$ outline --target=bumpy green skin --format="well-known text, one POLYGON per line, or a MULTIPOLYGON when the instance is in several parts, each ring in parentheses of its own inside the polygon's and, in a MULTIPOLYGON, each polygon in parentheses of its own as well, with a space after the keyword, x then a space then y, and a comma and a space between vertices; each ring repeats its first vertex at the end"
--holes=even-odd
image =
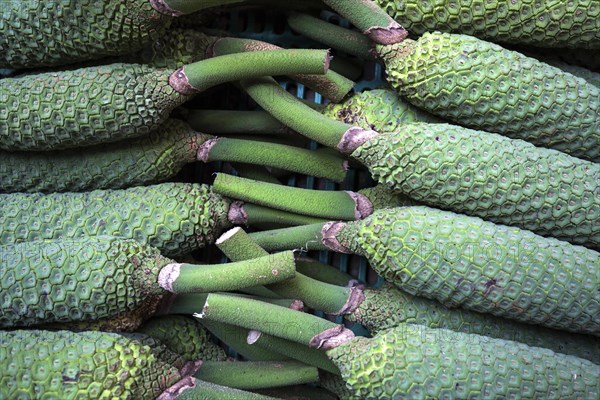
POLYGON ((148 297, 162 293, 163 289, 158 284, 157 279, 159 270, 172 261, 163 257, 157 249, 141 245, 134 240, 105 236, 71 240, 51 240, 0 245, 0 270, 2 278, 0 282, 0 327, 4 328, 35 325, 46 323, 94 320, 109 317, 135 309, 148 297))
POLYGON ((586 360, 515 342, 471 334, 459 333, 443 329, 433 329, 412 325, 402 325, 382 332, 372 339, 358 337, 328 352, 328 356, 340 369, 343 378, 353 391, 356 399, 419 399, 423 398, 446 399, 465 399, 476 398, 503 399, 508 398, 523 399, 597 399, 600 394, 600 366, 586 360))
POLYGON ((337 237, 341 244, 353 252, 365 256, 374 270, 389 282, 411 294, 437 300, 446 307, 457 307, 563 330, 600 335, 600 301, 598 294, 600 263, 600 253, 551 238, 545 238, 521 229, 494 224, 480 219, 422 206, 381 209, 363 220, 346 223, 337 237))
POLYGON ((594 0, 578 0, 567 2, 560 0, 551 0, 539 1, 531 0, 509 1, 505 0, 493 1, 461 0, 456 1, 444 0, 374 0, 377 4, 413 34, 420 35, 430 31, 461 33, 496 42, 527 44, 542 47, 600 48, 600 4, 594 0))
POLYGON ((349 399, 353 398, 353 392, 347 388, 346 383, 343 378, 338 375, 335 375, 331 373, 321 371, 319 374, 319 385, 329 391, 335 394, 338 398, 342 400, 349 399))
POLYGON ((2 162, 0 166, 0 193, 27 192, 40 192, 44 193, 88 191, 98 189, 118 189, 152 184, 165 181, 176 175, 184 165, 197 160, 197 151, 199 146, 211 137, 196 132, 181 120, 170 119, 158 129, 141 138, 94 146, 84 149, 70 149, 53 152, 16 152, 0 151, 2 162))
POLYGON ((325 107, 322 113, 327 116, 354 126, 359 126, 365 129, 371 129, 380 132, 396 131, 402 126, 407 123, 416 122, 426 122, 437 123, 442 121, 440 119, 409 104, 401 99, 394 91, 385 89, 376 89, 358 93, 353 95, 341 103, 331 103, 325 107))
POLYGON ((582 67, 568 64, 558 60, 543 60, 547 63, 563 70, 574 75, 584 79, 595 86, 600 88, 600 73, 594 72, 582 67))
POLYGON ((188 361, 200 360, 207 361, 224 361, 227 357, 224 350, 210 341, 206 331, 198 321, 190 317, 179 315, 170 315, 151 318, 137 331, 158 339, 167 346, 170 350, 182 355, 188 361))
POLYGON ((550 147, 577 157, 600 162, 600 89, 582 79, 534 59, 473 37, 434 32, 425 34, 417 41, 408 40, 391 46, 378 46, 377 51, 386 65, 388 82, 403 96, 416 106, 462 125, 525 140, 542 147, 550 147))
POLYGON ((368 167, 376 181, 425 204, 483 218, 494 222, 518 227, 596 249, 600 248, 600 164, 584 161, 550 149, 538 148, 526 142, 484 132, 446 124, 409 124, 395 133, 382 134, 367 142, 353 152, 352 156, 360 160, 368 167))
POLYGON ((155 68, 147 65, 115 63, 106 65, 86 67, 70 70, 23 75, 2 80, 2 101, 5 106, 0 113, 0 148, 6 150, 44 151, 84 146, 117 141, 122 139, 142 136, 157 128, 167 119, 170 112, 189 98, 177 92, 170 86, 168 81, 171 70, 155 68))
POLYGON ((0 397, 6 399, 98 399, 102 398, 119 399, 154 399, 182 377, 175 368, 156 359, 150 348, 138 342, 116 334, 97 332, 84 332, 76 333, 68 331, 17 330, 9 332, 0 331, 0 397))
POLYGON ((572 355, 600 364, 600 338, 596 338, 589 335, 582 335, 555 330, 528 324, 524 324, 509 320, 458 308, 450 309, 436 301, 413 296, 400 290, 388 283, 378 289, 368 289, 364 291, 365 299, 353 313, 346 316, 349 320, 358 322, 375 334, 379 331, 400 325, 404 323, 421 325, 431 328, 442 328, 465 333, 476 334, 501 339, 517 341, 531 346, 547 348, 555 352, 572 355))
POLYGON ((374 209, 380 209, 393 207, 418 205, 418 203, 402 193, 395 192, 383 184, 378 184, 376 186, 359 190, 358 192, 366 196, 373 206, 374 209))
POLYGON ((126 54, 139 50, 145 45, 158 38, 166 31, 172 18, 159 12, 153 8, 148 0, 111 0, 105 1, 83 0, 75 2, 68 0, 49 1, 31 0, 9 0, 3 2, 0 21, 0 46, 3 50, 0 55, 0 67, 21 68, 62 65, 85 60, 99 59, 106 56, 126 54))
POLYGON ((141 333, 120 333, 120 335, 137 342, 150 348, 154 356, 161 361, 180 370, 185 367, 187 360, 179 354, 170 350, 165 344, 158 339, 141 333))
POLYGON ((164 255, 170 257, 189 253, 215 240, 221 232, 230 226, 227 216, 229 201, 213 193, 210 186, 184 183, 166 183, 145 187, 137 187, 124 190, 101 190, 79 193, 33 194, 17 193, 0 195, 0 214, 5 218, 0 227, 0 244, 6 244, 47 239, 68 238, 83 238, 100 235, 109 235, 135 239, 140 243, 158 248, 164 255))

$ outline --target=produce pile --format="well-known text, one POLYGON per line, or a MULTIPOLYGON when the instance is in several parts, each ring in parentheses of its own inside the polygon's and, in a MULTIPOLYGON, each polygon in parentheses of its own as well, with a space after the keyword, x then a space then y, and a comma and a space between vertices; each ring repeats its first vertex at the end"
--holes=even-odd
POLYGON ((308 0, 287 4, 274 0, 63 0, 48 2, 17 0, 1 3, 0 31, 0 399, 593 399, 600 398, 600 7, 597 1, 308 0), (372 85, 372 72, 383 70, 384 84, 372 85))

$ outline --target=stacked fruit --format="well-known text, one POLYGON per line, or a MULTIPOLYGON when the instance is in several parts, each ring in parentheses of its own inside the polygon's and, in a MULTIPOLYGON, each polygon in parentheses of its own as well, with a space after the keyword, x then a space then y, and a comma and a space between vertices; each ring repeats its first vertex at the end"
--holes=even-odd
POLYGON ((246 399, 549 398, 597 399, 600 393, 600 93, 598 73, 551 58, 545 61, 522 54, 540 54, 533 47, 591 52, 600 48, 600 6, 592 1, 526 2, 313 0, 285 6, 274 0, 126 0, 41 2, 29 0, 5 3, 0 21, 0 66, 7 73, 0 84, 0 398, 246 399), (219 20, 238 13, 267 13, 307 37, 305 49, 283 49, 280 44, 238 37, 219 20), (299 250, 323 251, 335 261, 350 253, 368 262, 376 280, 349 275, 301 255, 299 250), (385 67, 387 87, 352 93, 358 70, 376 61, 385 67), (271 76, 284 76, 315 92, 314 102, 298 99, 271 76), (238 104, 251 98, 254 106, 239 110, 216 108, 234 87, 238 104), (339 27, 316 17, 335 11, 358 30, 339 27), (330 191, 293 187, 316 178, 330 191), (351 175, 367 176, 376 183, 352 185, 351 175), (191 163, 203 164, 201 174, 187 169, 191 163), (214 244, 231 262, 214 257, 214 244), (334 48, 334 58, 316 42, 334 48))

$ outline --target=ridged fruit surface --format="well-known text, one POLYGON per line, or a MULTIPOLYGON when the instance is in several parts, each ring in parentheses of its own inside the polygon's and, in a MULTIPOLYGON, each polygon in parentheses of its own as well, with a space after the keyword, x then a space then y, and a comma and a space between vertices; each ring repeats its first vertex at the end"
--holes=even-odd
POLYGON ((589 360, 597 364, 600 364, 600 338, 556 330, 534 325, 521 323, 507 319, 458 308, 446 308, 437 301, 411 295, 398 289, 390 284, 386 284, 376 289, 368 289, 364 291, 365 299, 353 313, 346 316, 347 319, 358 322, 375 334, 382 330, 405 324, 414 324, 421 325, 431 328, 442 328, 459 332, 482 335, 500 339, 511 340, 533 346, 546 348, 558 353, 572 355, 589 360))
POLYGON ((0 21, 0 46, 3 50, 0 54, 0 67, 17 69, 61 65, 82 61, 102 58, 106 56, 126 54, 139 50, 145 45, 157 39, 166 31, 172 18, 159 12, 153 8, 148 0, 108 0, 104 1, 82 0, 75 1, 69 0, 48 1, 32 0, 8 0, 3 2, 0 21))
POLYGON ((341 371, 342 377, 353 391, 356 399, 398 399, 402 398, 463 399, 477 398, 502 399, 514 398, 539 399, 597 399, 600 394, 600 366, 586 360, 515 342, 471 334, 459 333, 443 329, 433 329, 412 325, 404 325, 381 332, 372 339, 358 337, 328 351, 328 355, 341 371))
POLYGON ((16 330, 0 332, 0 393, 0 397, 6 399, 87 399, 92 400, 104 398, 117 399, 154 399, 166 389, 182 378, 176 369, 156 359, 150 348, 137 342, 116 334, 100 332, 84 332, 76 333, 69 331, 16 330))
POLYGON ((402 100, 394 91, 386 89, 375 89, 357 93, 340 103, 329 103, 321 113, 329 117, 354 126, 359 126, 365 129, 371 129, 380 132, 396 131, 405 124, 415 122, 429 122, 433 123, 442 122, 439 118, 421 110, 402 100))
POLYGON ((138 187, 122 190, 100 190, 79 193, 31 194, 22 193, 0 194, 0 214, 5 218, 0 228, 0 244, 7 244, 48 239, 82 239, 90 236, 107 235, 134 239, 143 244, 148 244, 159 249, 167 257, 189 253, 213 241, 219 234, 230 225, 227 219, 229 201, 213 193, 208 185, 181 183, 166 183, 144 187, 138 187))
POLYGON ((175 176, 184 165, 197 160, 197 151, 199 146, 210 137, 196 132, 181 120, 170 119, 157 129, 144 137, 88 147, 83 149, 69 149, 52 152, 16 152, 0 151, 2 162, 0 166, 0 193, 22 192, 78 192, 99 189, 118 189, 159 183, 175 176))
POLYGON ((600 4, 595 0, 575 0, 571 1, 555 0, 536 1, 530 0, 510 1, 506 0, 490 1, 466 0, 374 0, 377 4, 413 34, 420 35, 430 31, 437 31, 467 34, 491 41, 515 44, 525 44, 540 47, 600 48, 600 4))
POLYGON ((377 47, 377 51, 386 65, 387 80, 398 92, 413 104, 438 116, 468 127, 485 130, 528 141, 538 146, 552 148, 587 160, 600 161, 600 89, 584 80, 537 60, 470 36, 435 32, 425 34, 416 41, 408 40, 398 44, 377 47))
POLYGON ((36 325, 46 323, 94 320, 113 316, 139 307, 148 297, 157 295, 163 292, 157 281, 159 270, 171 262, 155 248, 141 245, 134 240, 107 236, 99 236, 72 240, 52 240, 11 244, 0 246, 0 270, 2 278, 0 296, 0 326, 5 328, 36 325))
POLYGON ((600 270, 600 253, 551 238, 545 238, 521 229, 494 224, 480 219, 422 206, 414 206, 378 210, 364 220, 345 223, 342 229, 336 236, 341 244, 353 253, 365 256, 374 270, 389 282, 411 294, 437 300, 446 307, 457 307, 563 330, 600 336, 600 300, 598 293, 600 270))
POLYGON ((373 206, 374 209, 377 209, 393 207, 417 205, 418 203, 404 194, 394 191, 384 184, 378 184, 376 186, 359 190, 358 193, 366 196, 373 206))
POLYGON ((600 164, 578 159, 557 151, 536 147, 524 141, 510 139, 503 136, 446 124, 420 124, 408 124, 395 133, 380 134, 356 149, 351 155, 368 167, 376 181, 425 204, 483 218, 501 224, 521 227, 544 236, 549 236, 598 249, 600 245, 600 164))
POLYGON ((144 135, 155 129, 168 118, 169 112, 190 97, 181 95, 170 86, 168 81, 171 70, 154 68, 147 65, 115 63, 106 65, 86 67, 70 70, 29 74, 1 80, 3 108, 0 112, 0 148, 6 150, 44 151, 85 146, 101 143, 106 143, 144 135))

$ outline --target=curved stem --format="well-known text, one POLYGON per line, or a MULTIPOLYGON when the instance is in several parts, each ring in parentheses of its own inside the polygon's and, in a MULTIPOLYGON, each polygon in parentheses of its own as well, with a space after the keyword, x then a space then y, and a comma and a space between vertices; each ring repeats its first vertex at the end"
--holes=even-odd
POLYGON ((237 325, 246 328, 256 330, 315 348, 320 348, 326 350, 333 348, 353 338, 354 334, 342 325, 338 325, 313 315, 304 313, 254 300, 241 298, 224 294, 210 293, 201 314, 196 314, 199 318, 237 325))
POLYGON ((300 256, 296 258, 296 268, 297 274, 300 273, 316 280, 334 285, 345 287, 349 286, 355 279, 350 275, 332 266, 320 262, 308 257, 300 256))
POLYGON ((329 220, 354 220, 363 218, 371 213, 372 209, 363 205, 369 201, 353 192, 316 190, 299 188, 257 181, 225 174, 219 172, 213 184, 213 191, 227 197, 303 215, 325 218, 329 220))
POLYGON ((187 377, 183 379, 191 380, 193 383, 187 388, 180 391, 172 397, 160 397, 156 400, 169 400, 173 399, 182 400, 204 400, 208 399, 213 400, 229 400, 233 399, 238 400, 276 400, 276 398, 268 396, 232 388, 209 382, 202 381, 196 378, 187 377))
POLYGON ((330 56, 327 50, 316 50, 294 49, 292 50, 269 50, 257 52, 230 54, 207 59, 187 65, 173 72, 169 78, 169 83, 174 89, 183 94, 194 94, 205 90, 211 87, 227 82, 263 76, 292 74, 297 73, 324 74, 328 69, 330 56))
POLYGON ((241 288, 257 286, 275 282, 293 277, 295 273, 294 255, 291 251, 287 251, 255 259, 226 264, 204 265, 182 264, 169 264, 160 271, 159 278, 159 283, 162 288, 174 293, 184 293, 226 291, 236 290, 241 288))
POLYGON ((408 32, 372 0, 323 0, 323 2, 329 6, 342 16, 347 19, 373 41, 380 44, 392 44, 400 42, 408 36, 408 32))
POLYGON ((233 163, 232 165, 237 172, 238 176, 249 179, 266 182, 274 184, 281 184, 281 182, 274 176, 264 167, 250 164, 242 163, 233 163))
POLYGON ((289 385, 310 383, 318 381, 318 369, 297 361, 252 361, 242 362, 220 361, 205 361, 193 376, 199 379, 205 381, 238 389, 244 389, 248 390, 277 387, 289 385))
POLYGON ((198 150, 198 158, 204 162, 220 161, 241 162, 284 169, 293 172, 331 180, 337 182, 344 180, 347 168, 347 161, 339 155, 314 151, 281 144, 240 139, 224 138, 216 138, 203 143, 198 150))
POLYGON ((178 295, 172 294, 167 296, 162 302, 157 310, 156 315, 164 315, 179 314, 192 315, 195 313, 200 312, 206 300, 208 295, 204 293, 191 293, 187 294, 182 294, 178 295))
POLYGON ((315 250, 332 250, 323 244, 321 231, 325 224, 318 223, 309 225, 278 229, 266 231, 251 233, 250 238, 267 251, 273 251, 295 249, 300 249, 308 251, 315 250))
MULTIPOLYGON (((298 74, 288 75, 293 79, 299 82, 334 102, 340 102, 353 88, 354 82, 333 71, 329 70, 323 75, 298 74)), ((281 47, 265 42, 250 39, 232 38, 222 38, 213 43, 212 50, 215 55, 222 55, 242 52, 272 50, 282 50, 281 47)))
POLYGON ((202 132, 209 132, 214 135, 231 134, 239 133, 262 134, 268 135, 273 134, 289 134, 290 130, 283 124, 266 112, 262 111, 215 110, 192 109, 187 111, 187 121, 193 129, 202 132))
POLYGON ((283 227, 306 225, 318 223, 325 223, 327 220, 307 216, 278 210, 273 210, 269 208, 253 204, 247 203, 242 206, 244 212, 247 216, 245 224, 252 226, 264 224, 272 224, 283 227))
POLYGON ((175 16, 189 14, 197 11, 231 4, 244 3, 248 3, 252 0, 151 0, 151 4, 156 8, 161 7, 154 4, 159 3, 164 7, 168 7, 175 16))
POLYGON ((360 58, 367 59, 373 59, 372 51, 373 45, 372 41, 363 35, 359 33, 325 21, 321 19, 306 14, 298 13, 292 13, 288 16, 287 21, 291 29, 311 39, 335 49, 360 58))

